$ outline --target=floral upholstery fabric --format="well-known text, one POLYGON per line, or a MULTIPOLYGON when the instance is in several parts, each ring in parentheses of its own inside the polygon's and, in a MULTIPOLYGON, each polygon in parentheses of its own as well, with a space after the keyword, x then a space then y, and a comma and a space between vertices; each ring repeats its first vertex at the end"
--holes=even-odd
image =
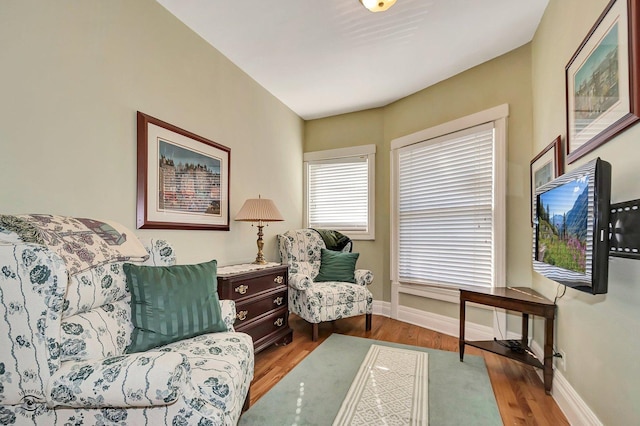
MULTIPOLYGON (((0 348, 0 424, 121 425, 233 425, 237 423, 253 376, 253 345, 250 335, 234 332, 232 326, 236 315, 234 301, 220 300, 222 314, 229 331, 202 335, 136 354, 125 354, 124 350, 129 343, 132 329, 128 294, 121 261, 99 265, 70 277, 64 261, 57 253, 38 244, 17 242, 4 237, 8 233, 0 231, 0 348)), ((168 265, 175 263, 175 253, 166 241, 152 240, 146 244, 149 257, 143 264, 168 265)))
POLYGON ((147 252, 142 244, 130 231, 120 224, 112 221, 101 221, 93 219, 37 214, 15 215, 0 215, 0 227, 4 232, 9 231, 18 235, 22 242, 40 244, 55 252, 63 258, 69 275, 73 275, 98 265, 110 263, 114 261, 144 261, 147 256, 147 252))
POLYGON ((61 315, 67 279, 65 266, 60 256, 38 245, 32 244, 0 245, 0 349, 0 420, 7 418, 4 414, 7 405, 23 404, 26 409, 45 402, 45 388, 50 376, 60 367, 61 315))
MULTIPOLYGON (((300 229, 287 232, 278 236, 279 250, 282 263, 289 265, 289 310, 309 322, 316 323, 359 315, 372 313, 373 299, 371 292, 365 287, 373 281, 372 271, 360 269, 355 271, 356 283, 336 282, 313 282, 320 268, 321 258, 321 249, 326 247, 318 232, 311 229, 300 229)), ((350 251, 351 246, 347 245, 342 251, 350 251)))

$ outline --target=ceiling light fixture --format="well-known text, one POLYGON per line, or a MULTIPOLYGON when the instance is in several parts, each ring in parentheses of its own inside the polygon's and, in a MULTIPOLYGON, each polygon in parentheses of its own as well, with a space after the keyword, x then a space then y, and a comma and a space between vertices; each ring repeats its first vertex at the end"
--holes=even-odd
POLYGON ((367 9, 372 12, 378 12, 385 11, 390 8, 394 3, 395 5, 396 0, 359 0, 363 5, 367 9))

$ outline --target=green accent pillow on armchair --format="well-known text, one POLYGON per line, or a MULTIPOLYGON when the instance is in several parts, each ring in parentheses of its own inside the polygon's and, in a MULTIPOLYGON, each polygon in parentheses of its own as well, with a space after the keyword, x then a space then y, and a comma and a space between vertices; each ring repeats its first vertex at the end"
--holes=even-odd
POLYGON ((131 295, 132 322, 134 326, 131 343, 127 349, 127 353, 140 352, 159 346, 205 333, 227 331, 221 312, 217 290, 217 261, 213 260, 208 262, 193 265, 155 266, 140 266, 129 263, 123 265, 131 295))
POLYGON ((318 275, 314 279, 315 282, 320 282, 335 281, 355 283, 355 268, 359 253, 353 253, 334 251, 323 248, 321 250, 321 263, 318 275))

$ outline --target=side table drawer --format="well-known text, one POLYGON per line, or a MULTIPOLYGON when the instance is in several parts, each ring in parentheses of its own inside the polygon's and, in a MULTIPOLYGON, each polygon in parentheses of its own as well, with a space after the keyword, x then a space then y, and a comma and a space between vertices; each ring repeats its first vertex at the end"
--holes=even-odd
POLYGON ((266 312, 274 310, 286 305, 287 292, 287 288, 282 288, 279 292, 271 294, 267 297, 253 301, 251 301, 244 303, 238 303, 236 306, 236 320, 234 324, 235 329, 239 327, 243 324, 248 322, 260 315, 266 312))
POLYGON ((261 276, 235 279, 229 279, 227 285, 222 286, 219 292, 221 298, 239 301, 252 298, 266 291, 272 291, 276 287, 287 286, 287 278, 286 273, 273 273, 261 276))
POLYGON ((288 320, 287 322, 288 312, 285 308, 271 313, 267 316, 251 323, 247 326, 240 325, 235 329, 239 332, 243 332, 249 334, 252 338, 254 342, 254 345, 258 345, 261 339, 279 330, 288 329, 288 320))

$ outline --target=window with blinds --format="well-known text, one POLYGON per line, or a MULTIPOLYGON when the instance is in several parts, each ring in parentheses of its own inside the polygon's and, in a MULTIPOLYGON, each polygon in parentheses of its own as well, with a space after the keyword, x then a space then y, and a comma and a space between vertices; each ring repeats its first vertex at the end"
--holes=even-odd
POLYGON ((399 280, 403 283, 491 287, 494 282, 494 162, 495 142, 493 122, 400 148, 397 153, 397 195, 397 268, 399 280))
POLYGON ((313 228, 320 228, 337 230, 355 239, 373 239, 373 175, 375 146, 368 145, 363 147, 325 151, 305 154, 305 226, 313 228))

